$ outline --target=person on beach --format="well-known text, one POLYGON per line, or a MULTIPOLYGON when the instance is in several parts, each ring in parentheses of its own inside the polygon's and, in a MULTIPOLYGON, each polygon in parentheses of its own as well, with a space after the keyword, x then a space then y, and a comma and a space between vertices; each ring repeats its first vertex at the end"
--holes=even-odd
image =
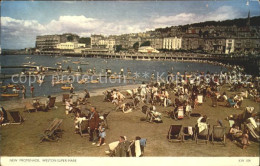
POLYGON ((89 118, 89 120, 90 134, 89 141, 94 142, 91 144, 95 145, 96 144, 95 142, 96 140, 94 138, 94 133, 97 137, 99 132, 98 130, 99 124, 99 116, 97 112, 96 111, 96 107, 91 106, 93 107, 90 108, 91 114, 89 118))
POLYGON ((47 98, 45 104, 46 102, 45 106, 46 106, 44 110, 45 112, 49 112, 47 111, 51 109, 50 104, 51 97, 50 94, 47 98))
POLYGON ((78 134, 79 132, 80 125, 82 122, 82 121, 86 120, 86 117, 81 117, 79 112, 76 112, 74 122, 75 130, 75 134, 78 134))
POLYGON ((105 145, 106 144, 105 141, 106 134, 105 129, 105 125, 102 123, 99 127, 98 132, 99 130, 99 141, 97 145, 98 147, 102 145, 105 145))
POLYGON ((246 149, 249 144, 250 144, 249 139, 248 130, 246 129, 243 134, 242 137, 241 143, 242 145, 242 149, 246 149))
POLYGON ((114 89, 112 92, 112 103, 118 106, 119 105, 119 101, 117 93, 114 89))
POLYGON ((31 92, 31 95, 33 98, 34 94, 34 86, 32 84, 30 88, 31 92))
POLYGON ((119 143, 116 149, 116 153, 115 156, 120 157, 125 157, 129 156, 128 151, 130 143, 126 138, 125 136, 120 136, 119 141, 119 143))
POLYGON ((66 99, 65 102, 65 106, 66 112, 67 114, 71 112, 73 108, 72 103, 71 105, 72 100, 68 99, 66 99))
POLYGON ((107 151, 105 151, 105 153, 111 155, 109 156, 122 157, 128 157, 129 155, 129 147, 130 143, 127 139, 126 136, 120 136, 119 139, 119 141, 115 141, 109 144, 109 150, 107 151))
POLYGON ((238 108, 237 104, 233 99, 233 97, 231 97, 226 101, 228 102, 228 106, 235 108, 238 108))
POLYGON ((234 102, 236 102, 237 108, 240 108, 242 106, 243 98, 241 95, 236 95, 234 98, 234 102))
POLYGON ((239 126, 235 124, 232 124, 234 125, 230 128, 229 132, 231 140, 231 141, 236 142, 240 137, 241 139, 241 137, 243 133, 239 128, 239 126))
POLYGON ((84 93, 84 100, 87 100, 87 98, 90 98, 90 94, 86 88, 84 91, 85 95, 84 93))
POLYGON ((206 115, 204 115, 200 117, 197 121, 197 125, 199 133, 204 130, 207 129, 208 129, 208 122, 207 124, 208 119, 206 115))
POLYGON ((146 88, 147 86, 143 81, 141 87, 140 85, 141 91, 141 98, 143 102, 146 94, 146 88))

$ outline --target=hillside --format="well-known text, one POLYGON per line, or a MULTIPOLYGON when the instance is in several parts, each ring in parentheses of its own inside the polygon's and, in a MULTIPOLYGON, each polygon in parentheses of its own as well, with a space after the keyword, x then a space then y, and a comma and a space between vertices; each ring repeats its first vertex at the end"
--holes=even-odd
MULTIPOLYGON (((240 18, 238 19, 231 20, 217 21, 209 21, 198 23, 190 24, 190 26, 200 27, 207 26, 231 26, 235 25, 239 27, 246 26, 247 20, 247 18, 240 18)), ((250 20, 250 25, 253 26, 260 26, 260 16, 254 16, 256 17, 251 17, 250 20)))
MULTIPOLYGON (((214 26, 232 26, 234 25, 238 27, 242 27, 246 26, 247 20, 247 18, 240 18, 238 19, 229 20, 219 21, 209 21, 197 23, 183 25, 178 27, 182 28, 180 29, 185 29, 185 30, 189 27, 197 27, 214 26)), ((250 25, 253 26, 260 26, 260 16, 250 17, 250 25)), ((172 27, 168 27, 155 29, 155 31, 161 32, 164 33, 171 31, 171 28, 174 27, 173 25, 172 27)))

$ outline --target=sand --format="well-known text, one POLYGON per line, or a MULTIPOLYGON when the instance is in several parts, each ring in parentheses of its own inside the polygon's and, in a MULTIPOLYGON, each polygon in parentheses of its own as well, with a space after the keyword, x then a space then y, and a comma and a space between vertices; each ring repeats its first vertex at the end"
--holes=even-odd
MULTIPOLYGON (((2 156, 97 156, 106 157, 105 150, 108 150, 108 143, 118 140, 120 135, 125 135, 129 140, 133 140, 137 136, 147 139, 147 145, 145 149, 145 156, 185 156, 189 157, 194 156, 221 156, 225 157, 230 156, 246 156, 255 157, 259 156, 259 143, 251 141, 251 145, 246 149, 241 149, 240 145, 232 142, 227 138, 227 145, 214 144, 210 143, 197 145, 195 141, 191 141, 182 143, 172 143, 167 140, 167 135, 170 125, 175 124, 181 124, 185 126, 194 126, 196 122, 197 118, 188 119, 186 116, 183 120, 176 121, 168 117, 164 111, 174 109, 171 107, 164 108, 160 106, 156 106, 158 111, 162 113, 163 123, 149 123, 139 119, 146 117, 139 108, 131 113, 125 114, 121 112, 116 112, 114 105, 108 102, 103 102, 103 95, 101 95, 104 89, 102 89, 91 93, 91 97, 87 106, 95 105, 100 113, 112 111, 108 117, 109 130, 107 129, 106 145, 99 147, 94 146, 88 141, 88 137, 82 137, 78 134, 74 134, 73 114, 65 115, 65 107, 61 101, 61 97, 57 96, 56 108, 54 108, 48 112, 41 112, 31 113, 23 112, 23 102, 25 101, 20 100, 16 102, 12 101, 0 103, 8 110, 19 110, 26 121, 19 125, 7 125, 1 127, 1 143, 0 147, 2 156), (57 142, 44 142, 40 143, 40 136, 54 118, 59 118, 63 119, 62 128, 64 130, 62 138, 57 142)), ((228 131, 229 127, 228 122, 224 119, 229 115, 234 113, 238 114, 242 112, 246 106, 252 106, 259 112, 259 104, 250 99, 244 99, 241 109, 228 108, 223 106, 211 107, 211 99, 207 98, 207 101, 193 111, 198 113, 205 114, 210 118, 209 122, 211 126, 215 125, 218 119, 222 120, 228 131)), ((138 84, 129 86, 119 87, 121 91, 139 86, 138 84)), ((174 98, 173 92, 169 95, 174 98)), ((228 96, 233 93, 228 92, 228 96)), ((228 88, 224 87, 222 91, 228 88)), ((130 102, 130 99, 125 100, 130 102)))

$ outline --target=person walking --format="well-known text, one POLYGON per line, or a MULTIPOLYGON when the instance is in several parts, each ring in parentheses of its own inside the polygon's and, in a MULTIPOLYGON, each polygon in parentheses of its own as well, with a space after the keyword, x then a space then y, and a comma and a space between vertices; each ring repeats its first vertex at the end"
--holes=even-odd
POLYGON ((99 116, 97 112, 96 111, 96 107, 92 107, 90 108, 91 114, 89 120, 90 134, 89 141, 94 142, 91 144, 95 145, 96 144, 95 140, 96 141, 98 140, 94 139, 94 133, 96 138, 97 137, 99 132, 98 130, 99 124, 99 116))
POLYGON ((105 142, 106 133, 105 130, 105 126, 103 122, 102 122, 99 127, 98 132, 99 130, 99 141, 97 145, 98 147, 102 145, 103 145, 107 144, 105 142))

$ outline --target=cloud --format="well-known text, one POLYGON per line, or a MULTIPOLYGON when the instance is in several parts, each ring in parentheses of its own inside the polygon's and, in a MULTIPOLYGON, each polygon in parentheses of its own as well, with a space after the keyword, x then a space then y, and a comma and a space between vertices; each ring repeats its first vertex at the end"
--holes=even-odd
POLYGON ((181 25, 194 23, 208 21, 213 21, 211 20, 220 21, 230 19, 239 18, 237 17, 242 17, 242 16, 238 10, 230 6, 223 6, 218 8, 214 11, 209 12, 207 15, 202 14, 188 13, 182 13, 175 15, 174 14, 169 16, 161 16, 157 17, 153 20, 150 21, 153 21, 156 25, 157 23, 156 27, 170 26, 175 25, 181 25))
POLYGON ((129 20, 117 20, 113 22, 105 20, 87 17, 83 15, 75 16, 68 15, 66 16, 61 16, 57 19, 52 20, 46 24, 42 24, 35 20, 22 20, 16 19, 9 17, 1 17, 1 46, 4 48, 17 48, 34 47, 35 39, 37 35, 52 34, 58 34, 65 33, 69 32, 78 34, 80 36, 89 36, 92 34, 101 34, 110 35, 142 32, 156 28, 170 26, 187 24, 206 21, 213 20, 217 20, 215 21, 230 19, 241 17, 240 12, 230 6, 223 6, 210 12, 206 15, 191 13, 184 13, 174 14, 166 16, 150 16, 147 21, 129 20))
POLYGON ((216 10, 211 12, 205 17, 205 21, 211 20, 220 21, 224 20, 237 18, 239 17, 243 17, 240 12, 236 9, 230 6, 223 6, 221 7, 216 10))
POLYGON ((45 29, 46 28, 42 25, 37 22, 39 21, 33 20, 19 20, 8 17, 1 17, 1 26, 2 30, 8 30, 15 34, 16 33, 28 33, 40 31, 44 31, 45 29))
POLYGON ((1 17, 1 44, 2 48, 22 48, 30 46, 34 46, 35 38, 35 36, 39 34, 43 31, 45 31, 45 27, 39 23, 35 20, 19 20, 8 17, 1 17))
POLYGON ((46 33, 51 33, 49 32, 58 33, 72 32, 77 33, 84 33, 95 30, 97 28, 101 26, 101 25, 105 23, 103 21, 92 18, 88 18, 82 15, 80 16, 60 16, 58 20, 52 20, 49 24, 45 25, 46 29, 47 29, 46 33))
POLYGON ((114 34, 133 33, 140 32, 147 30, 147 25, 144 23, 137 23, 133 21, 108 22, 103 20, 93 18, 89 18, 82 15, 78 16, 60 16, 57 20, 52 20, 46 24, 41 24, 35 20, 21 20, 8 17, 1 17, 1 42, 3 48, 17 48, 34 47, 35 39, 37 35, 54 34, 60 34, 69 32, 78 34, 80 36, 89 36, 92 34, 103 34, 107 35, 114 34))
POLYGON ((192 13, 180 13, 180 14, 168 16, 164 16, 158 17, 153 21, 154 23, 163 24, 169 24, 167 23, 176 24, 182 24, 189 23, 191 21, 196 17, 196 15, 192 13))

